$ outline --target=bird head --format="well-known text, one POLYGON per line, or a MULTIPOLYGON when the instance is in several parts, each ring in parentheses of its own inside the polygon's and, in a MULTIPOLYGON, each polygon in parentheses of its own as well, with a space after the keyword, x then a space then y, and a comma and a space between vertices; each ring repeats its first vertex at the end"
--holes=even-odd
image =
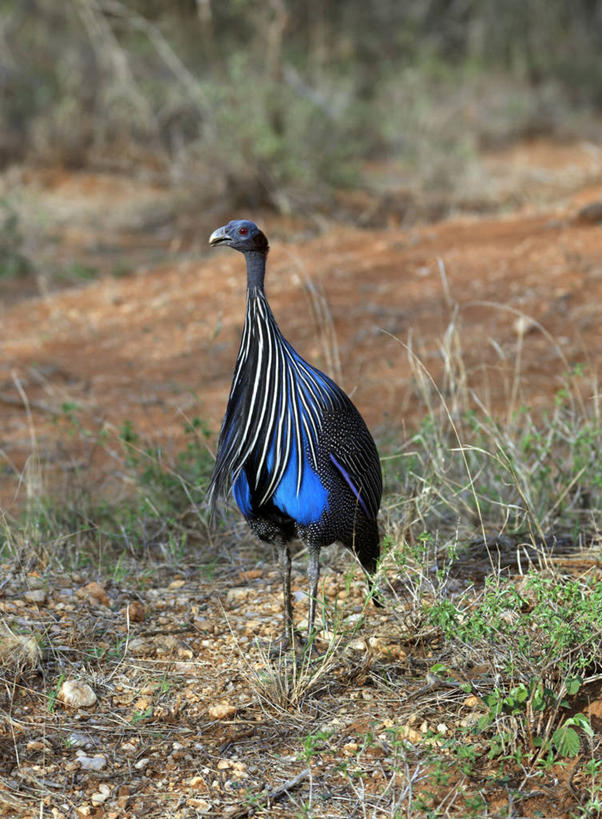
POLYGON ((220 245, 226 245, 243 253, 254 252, 267 253, 269 248, 267 239, 263 232, 251 221, 247 220, 234 220, 225 225, 215 230, 211 235, 209 239, 209 243, 212 247, 220 245))

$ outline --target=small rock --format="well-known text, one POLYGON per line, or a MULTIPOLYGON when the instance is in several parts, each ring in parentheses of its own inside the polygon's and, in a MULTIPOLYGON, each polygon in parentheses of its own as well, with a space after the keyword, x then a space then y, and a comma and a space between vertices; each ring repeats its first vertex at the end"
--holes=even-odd
POLYGON ((208 789, 204 777, 196 775, 188 780, 188 786, 197 790, 205 791, 208 789))
POLYGON ((49 746, 44 742, 40 740, 31 740, 27 742, 27 751, 39 751, 48 750, 49 746))
POLYGON ((31 589, 25 592, 24 592, 23 596, 28 602, 41 604, 45 602, 47 597, 47 592, 43 589, 31 589))
POLYGON ((101 771, 107 766, 107 758, 103 755, 100 754, 92 756, 88 756, 81 750, 77 752, 77 761, 82 769, 92 771, 101 771))
POLYGON ((232 603, 240 603, 244 601, 247 597, 249 593, 249 589, 246 587, 235 587, 230 589, 229 589, 226 595, 227 602, 232 603))
POLYGON ((177 651, 179 644, 177 638, 173 635, 157 635, 154 641, 157 654, 161 656, 164 655, 172 655, 177 651))
POLYGON ((223 719, 231 717, 236 713, 237 709, 235 706, 225 701, 223 701, 212 706, 208 710, 209 716, 213 719, 223 719))
POLYGON ((411 743, 416 744, 422 742, 424 738, 423 735, 408 725, 403 725, 405 726, 401 726, 401 735, 405 738, 411 743))
POLYGON ((78 592, 79 596, 82 596, 88 599, 95 604, 101 604, 108 607, 110 606, 110 600, 104 588, 99 583, 92 581, 85 586, 78 592))
POLYGON ((464 705, 470 708, 474 708, 478 706, 481 702, 481 701, 478 697, 474 695, 469 695, 464 701, 464 705))
POLYGON ((174 662, 173 667, 174 671, 179 674, 186 674, 190 675, 196 673, 197 669, 195 664, 191 662, 174 662))
POLYGON ((102 805, 109 797, 111 793, 110 788, 106 783, 101 783, 98 788, 98 792, 91 795, 91 800, 94 805, 102 805))
POLYGON ((129 641, 128 646, 129 652, 136 656, 142 656, 150 650, 145 639, 141 637, 136 637, 129 641))
POLYGON ((300 603, 307 599, 308 595, 305 591, 301 590, 298 590, 294 592, 293 597, 295 603, 300 603))
POLYGON ((349 648, 355 651, 365 651, 367 647, 364 639, 361 638, 357 638, 349 642, 349 648))
POLYGON ((171 582, 168 587, 170 589, 177 589, 182 588, 185 584, 186 581, 182 579, 176 579, 171 582))
POLYGON ((138 770, 142 770, 147 767, 150 761, 150 759, 145 757, 137 761, 134 765, 134 767, 138 770))
POLYGON ((72 748, 85 748, 89 749, 92 748, 98 744, 98 740, 82 732, 73 731, 68 737, 68 745, 72 748))
POLYGON ((97 697, 91 686, 84 682, 75 680, 73 681, 64 681, 59 692, 59 698, 64 704, 75 708, 88 707, 93 706, 97 701, 97 697))
POLYGON ((134 600, 127 606, 126 611, 126 620, 129 616, 129 622, 144 622, 146 615, 145 607, 138 600, 134 600))

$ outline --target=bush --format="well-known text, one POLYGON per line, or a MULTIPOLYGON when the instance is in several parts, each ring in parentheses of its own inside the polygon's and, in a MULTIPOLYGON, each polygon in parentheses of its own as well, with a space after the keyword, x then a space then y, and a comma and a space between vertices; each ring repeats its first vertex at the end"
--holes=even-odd
POLYGON ((537 0, 499 5, 488 0, 459 4, 443 0, 427 4, 382 0, 374 4, 333 2, 319 12, 307 3, 248 0, 227 4, 189 2, 171 4, 110 0, 57 3, 50 0, 11 1, 3 19, 5 54, 0 70, 0 164, 24 159, 77 166, 96 161, 124 167, 150 163, 178 181, 200 178, 199 194, 211 202, 221 196, 241 206, 267 205, 284 210, 299 202, 328 204, 331 189, 357 182, 361 161, 373 155, 399 159, 409 171, 411 183, 424 178, 426 187, 450 186, 450 179, 482 141, 498 141, 543 128, 567 128, 568 112, 602 105, 602 80, 597 70, 601 22, 586 0, 570 4, 537 0))

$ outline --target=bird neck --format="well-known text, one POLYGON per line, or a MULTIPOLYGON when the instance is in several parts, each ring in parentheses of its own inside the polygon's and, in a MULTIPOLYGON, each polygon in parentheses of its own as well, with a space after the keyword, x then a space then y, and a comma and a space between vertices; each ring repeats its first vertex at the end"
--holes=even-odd
POLYGON ((258 251, 250 251, 245 254, 247 270, 247 285, 249 292, 258 291, 263 293, 264 281, 266 262, 266 254, 258 251))

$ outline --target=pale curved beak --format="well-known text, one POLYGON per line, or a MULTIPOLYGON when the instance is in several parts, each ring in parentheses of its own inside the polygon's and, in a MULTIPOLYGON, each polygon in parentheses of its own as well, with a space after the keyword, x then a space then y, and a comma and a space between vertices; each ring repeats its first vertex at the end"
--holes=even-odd
POLYGON ((230 241, 230 237, 227 232, 226 225, 218 228, 211 234, 209 238, 209 242, 210 246, 214 246, 225 243, 230 241))

